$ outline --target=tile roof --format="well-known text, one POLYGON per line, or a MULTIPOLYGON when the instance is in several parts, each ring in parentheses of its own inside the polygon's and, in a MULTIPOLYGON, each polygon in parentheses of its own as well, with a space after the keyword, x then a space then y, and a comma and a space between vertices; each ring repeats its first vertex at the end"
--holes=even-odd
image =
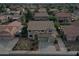
POLYGON ((54 29, 54 25, 52 21, 29 21, 28 26, 28 30, 45 30, 50 29, 54 29))
POLYGON ((66 12, 60 12, 55 15, 58 17, 71 17, 71 14, 66 12))
POLYGON ((42 12, 47 12, 45 8, 41 8, 37 11, 42 12))
POLYGON ((74 22, 70 25, 64 28, 63 29, 64 33, 68 36, 75 36, 79 35, 79 21, 75 21, 77 22, 74 22))
POLYGON ((0 25, 0 32, 4 31, 8 32, 12 35, 14 35, 21 27, 21 23, 17 21, 15 21, 7 25, 0 25))

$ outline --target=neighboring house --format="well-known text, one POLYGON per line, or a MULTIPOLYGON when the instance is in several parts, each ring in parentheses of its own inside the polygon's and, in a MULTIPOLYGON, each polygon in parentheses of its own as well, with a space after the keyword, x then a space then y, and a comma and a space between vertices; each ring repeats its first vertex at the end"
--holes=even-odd
POLYGON ((33 18, 35 19, 33 20, 44 21, 49 20, 48 17, 48 13, 46 12, 42 13, 44 12, 39 12, 35 13, 33 18))
POLYGON ((0 24, 3 23, 8 22, 8 17, 4 16, 5 15, 0 15, 0 24))
POLYGON ((49 9, 49 12, 51 12, 51 14, 55 14, 59 12, 59 10, 57 9, 49 9))
POLYGON ((36 9, 30 9, 31 13, 34 14, 35 10, 36 9))
POLYGON ((0 25, 0 39, 11 39, 15 38, 15 34, 16 36, 17 32, 20 32, 22 27, 21 23, 17 21, 13 21, 15 22, 12 22, 6 25, 0 25))
POLYGON ((33 20, 44 21, 50 20, 48 19, 48 15, 49 16, 45 8, 42 8, 38 9, 38 11, 34 13, 33 19, 34 18, 33 20))
POLYGON ((45 8, 42 8, 38 9, 38 12, 45 13, 47 12, 45 8))
POLYGON ((55 15, 57 18, 58 22, 60 22, 60 24, 70 24, 72 19, 72 17, 70 13, 64 12, 60 12, 55 15))
POLYGON ((21 16, 22 15, 6 15, 9 19, 14 20, 20 20, 21 16))
POLYGON ((21 10, 21 5, 19 4, 10 4, 9 9, 12 10, 16 11, 21 10))
POLYGON ((37 5, 35 4, 25 4, 24 7, 27 8, 35 8, 33 9, 37 8, 37 5))
POLYGON ((14 15, 20 15, 21 11, 20 10, 16 11, 11 11, 11 10, 7 13, 14 15))
POLYGON ((77 38, 79 41, 79 21, 74 21, 71 25, 64 27, 63 30, 65 36, 68 41, 75 41, 77 38))
POLYGON ((51 37, 54 37, 52 39, 53 41, 56 36, 56 28, 55 30, 54 25, 52 21, 29 21, 28 26, 28 30, 27 28, 28 32, 28 38, 31 39, 35 39, 35 35, 36 36, 39 38, 37 39, 42 38, 48 38, 50 40, 51 37))

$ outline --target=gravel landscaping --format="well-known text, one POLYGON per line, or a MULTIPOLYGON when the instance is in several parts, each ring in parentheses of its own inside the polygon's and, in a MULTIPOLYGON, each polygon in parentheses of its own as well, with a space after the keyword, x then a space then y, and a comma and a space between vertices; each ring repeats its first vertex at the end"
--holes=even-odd
POLYGON ((32 50, 37 50, 38 45, 37 44, 36 42, 34 45, 33 41, 26 39, 21 38, 14 47, 13 50, 13 51, 18 50, 22 50, 20 51, 25 50, 31 51, 32 50))

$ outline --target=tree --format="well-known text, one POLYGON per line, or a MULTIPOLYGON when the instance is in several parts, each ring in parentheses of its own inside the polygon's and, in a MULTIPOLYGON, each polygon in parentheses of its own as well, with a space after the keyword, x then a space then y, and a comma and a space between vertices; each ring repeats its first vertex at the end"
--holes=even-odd
POLYGON ((69 5, 68 7, 67 5, 67 9, 72 13, 74 12, 75 8, 73 5, 69 5))
POLYGON ((55 27, 57 32, 60 33, 60 27, 61 27, 59 23, 60 22, 55 22, 54 25, 55 27))
POLYGON ((27 27, 25 25, 22 29, 21 34, 22 37, 27 37, 28 35, 27 27))
POLYGON ((32 14, 30 10, 28 8, 27 10, 27 14, 25 16, 27 17, 25 18, 31 20, 32 18, 32 14))
POLYGON ((62 6, 57 6, 57 9, 62 10, 62 6))
POLYGON ((76 56, 79 56, 79 53, 77 52, 76 56))
POLYGON ((49 20, 51 21, 55 21, 53 22, 57 21, 57 18, 54 16, 49 16, 49 20))
POLYGON ((25 23, 25 16, 23 14, 21 17, 21 22, 23 26, 25 23))
POLYGON ((5 12, 6 10, 6 6, 3 4, 1 4, 0 7, 0 12, 5 12))
POLYGON ((22 17, 22 21, 25 23, 29 23, 27 22, 32 19, 32 15, 31 11, 27 9, 27 13, 24 13, 22 17))
POLYGON ((58 44, 58 41, 56 40, 55 39, 54 44, 58 44))
POLYGON ((12 18, 8 17, 8 22, 12 22, 13 21, 12 18))

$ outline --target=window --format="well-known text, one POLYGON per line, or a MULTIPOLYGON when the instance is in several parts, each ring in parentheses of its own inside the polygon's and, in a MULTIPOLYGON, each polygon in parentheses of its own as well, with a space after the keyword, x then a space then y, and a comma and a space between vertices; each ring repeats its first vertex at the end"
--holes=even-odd
POLYGON ((41 30, 41 32, 44 32, 44 30, 41 30))
POLYGON ((52 30, 49 30, 49 32, 52 32, 52 30))
POLYGON ((29 35, 29 37, 32 37, 32 35, 29 35))
POLYGON ((64 22, 64 20, 59 20, 60 23, 64 22))
POLYGON ((31 32, 31 30, 28 31, 31 32))

